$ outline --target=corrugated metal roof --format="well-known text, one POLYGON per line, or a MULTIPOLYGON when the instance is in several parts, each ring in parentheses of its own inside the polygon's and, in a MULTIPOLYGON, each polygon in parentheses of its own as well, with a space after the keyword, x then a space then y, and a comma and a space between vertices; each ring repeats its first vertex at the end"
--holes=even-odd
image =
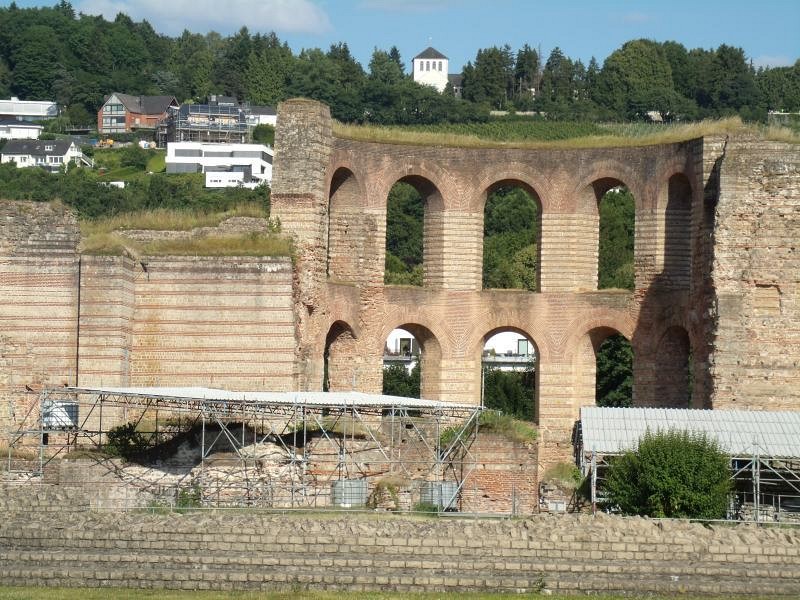
POLYGON ((204 400, 215 401, 246 402, 287 406, 303 405, 325 407, 350 407, 395 408, 428 410, 449 409, 460 409, 475 410, 478 406, 376 394, 368 394, 357 392, 273 392, 251 391, 231 391, 211 388, 193 387, 68 387, 57 388, 57 392, 117 395, 162 398, 190 401, 204 400))
POLYGON ((716 440, 724 451, 734 457, 750 457, 756 452, 761 456, 783 458, 800 458, 800 412, 781 412, 729 410, 582 407, 581 412, 581 428, 584 451, 595 451, 600 454, 618 454, 635 448, 639 440, 645 432, 674 429, 702 433, 716 440))

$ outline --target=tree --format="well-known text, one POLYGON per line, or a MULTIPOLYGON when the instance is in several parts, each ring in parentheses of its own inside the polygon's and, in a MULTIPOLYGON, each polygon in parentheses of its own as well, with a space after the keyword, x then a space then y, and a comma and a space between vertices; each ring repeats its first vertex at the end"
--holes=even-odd
POLYGON ((627 42, 607 58, 600 74, 596 95, 597 101, 621 118, 645 118, 649 111, 658 111, 664 116, 674 112, 679 103, 673 84, 671 66, 661 45, 649 40, 640 39, 627 42))
POLYGON ((502 48, 494 47, 478 50, 474 66, 470 62, 464 69, 463 94, 464 98, 473 102, 490 104, 494 108, 502 108, 513 92, 514 86, 514 62, 510 46, 506 45, 502 48))
POLYGON ((636 449, 612 460, 604 486, 609 505, 617 508, 625 514, 664 518, 684 518, 717 519, 724 518, 728 504, 728 494, 731 488, 728 456, 720 449, 716 442, 703 436, 685 431, 671 430, 645 434, 640 440, 636 449))
POLYGON ((630 342, 620 334, 610 336, 603 341, 597 351, 596 360, 596 405, 603 407, 632 407, 633 385, 632 369, 633 365, 633 352, 630 342))
POLYGON ((532 367, 523 371, 503 371, 497 368, 487 367, 483 375, 484 405, 490 409, 497 410, 523 420, 532 421, 534 417, 535 405, 534 407, 535 373, 532 367))
POLYGON ((501 187, 490 195, 486 203, 484 218, 483 287, 493 289, 525 289, 535 292, 538 288, 538 247, 539 215, 538 204, 526 191, 518 187, 501 187))
POLYGON ((383 394, 411 398, 420 398, 420 365, 418 360, 410 373, 404 365, 400 364, 391 365, 384 367, 383 376, 383 386, 382 390, 383 394))
POLYGON ((413 273, 418 266, 421 274, 423 255, 423 222, 424 206, 423 199, 415 188, 408 184, 400 182, 391 188, 387 202, 386 270, 385 275, 385 283, 401 283, 416 284, 416 279, 409 281, 399 281, 391 274, 413 273))
POLYGON ((387 53, 376 48, 373 52, 369 65, 369 76, 370 80, 379 82, 388 85, 392 85, 398 83, 404 76, 401 66, 387 53))
POLYGON ((600 221, 599 244, 598 289, 614 288, 634 290, 634 273, 633 269, 635 216, 635 202, 631 193, 625 188, 618 188, 605 193, 599 204, 600 221))

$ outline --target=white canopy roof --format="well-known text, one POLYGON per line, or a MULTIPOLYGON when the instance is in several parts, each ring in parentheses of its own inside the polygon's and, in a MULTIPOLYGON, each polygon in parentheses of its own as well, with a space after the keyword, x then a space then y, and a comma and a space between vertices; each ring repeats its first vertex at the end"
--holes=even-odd
POLYGON ((627 450, 635 449, 640 438, 646 431, 685 430, 701 434, 717 441, 725 452, 734 457, 750 457, 757 453, 763 457, 800 458, 800 412, 781 412, 729 410, 582 407, 581 412, 581 428, 584 452, 595 451, 600 454, 619 454, 627 450))
POLYGON ((398 408, 428 410, 448 410, 457 409, 476 410, 478 406, 377 394, 367 394, 359 392, 277 392, 251 391, 230 391, 221 389, 198 387, 69 387, 56 389, 60 392, 144 397, 191 401, 201 400, 238 402, 287 406, 301 405, 325 407, 349 407, 398 408))

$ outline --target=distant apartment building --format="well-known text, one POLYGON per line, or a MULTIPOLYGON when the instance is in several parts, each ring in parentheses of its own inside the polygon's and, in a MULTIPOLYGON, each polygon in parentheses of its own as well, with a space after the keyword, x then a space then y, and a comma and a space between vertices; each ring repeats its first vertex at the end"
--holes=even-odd
POLYGON ((272 149, 262 144, 238 144, 190 142, 171 142, 167 144, 166 169, 167 173, 205 173, 206 187, 254 187, 262 183, 271 181, 273 153, 272 149))
POLYGON ((174 96, 136 96, 119 93, 113 93, 107 98, 98 112, 97 117, 98 132, 103 135, 112 135, 116 133, 127 133, 140 129, 156 129, 159 123, 167 116, 167 112, 170 107, 177 107, 178 103, 174 96))
POLYGON ((0 119, 11 119, 19 121, 37 121, 55 118, 59 113, 57 103, 50 101, 33 101, 21 100, 15 96, 8 99, 0 99, 0 119))

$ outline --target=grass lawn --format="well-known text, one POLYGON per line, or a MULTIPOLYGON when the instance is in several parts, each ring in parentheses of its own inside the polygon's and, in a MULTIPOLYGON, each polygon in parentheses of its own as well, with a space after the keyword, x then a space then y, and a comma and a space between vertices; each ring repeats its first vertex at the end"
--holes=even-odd
MULTIPOLYGON (((586 596, 530 594, 435 593, 418 594, 370 592, 323 592, 301 591, 269 592, 205 592, 154 590, 140 590, 116 588, 47 588, 25 587, 0 587, 0 599, 19 600, 105 600, 110 598, 116 600, 140 600, 149 599, 170 600, 292 600, 296 599, 317 600, 400 600, 406 598, 421 600, 482 600, 521 599, 575 600, 586 596)), ((641 596, 600 594, 589 596, 594 600, 674 600, 676 596, 639 595, 641 596)), ((745 600, 745 597, 724 596, 725 600, 745 600)), ((712 597, 703 596, 703 600, 722 600, 723 597, 712 597)), ((747 596, 747 600, 768 600, 768 597, 755 598, 747 596)), ((684 595, 679 597, 689 600, 692 596, 684 595)))
POLYGON ((166 155, 166 150, 153 150, 146 166, 146 171, 154 173, 164 172, 166 169, 165 161, 166 155))

